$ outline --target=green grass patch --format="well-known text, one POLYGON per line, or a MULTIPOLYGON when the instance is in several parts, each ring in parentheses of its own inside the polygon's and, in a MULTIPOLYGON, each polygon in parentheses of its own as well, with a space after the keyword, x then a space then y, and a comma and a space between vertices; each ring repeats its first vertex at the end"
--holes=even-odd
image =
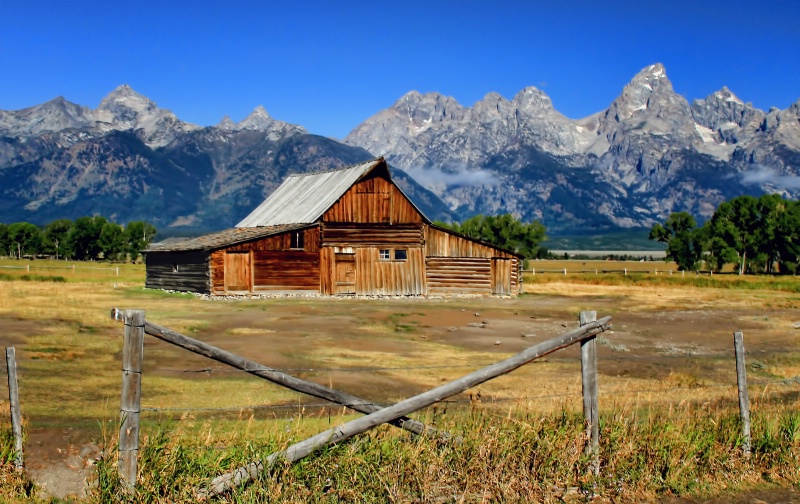
POLYGON ((32 274, 12 275, 0 273, 0 281, 19 281, 42 282, 51 282, 64 283, 67 281, 64 277, 60 276, 30 275, 32 274))
POLYGON ((563 282, 590 285, 626 286, 654 287, 658 286, 753 290, 766 290, 796 293, 800 293, 800 280, 796 277, 747 276, 719 275, 697 275, 693 273, 683 276, 679 273, 671 275, 656 275, 637 272, 629 272, 629 274, 615 273, 598 274, 588 273, 571 273, 567 275, 550 273, 542 274, 535 274, 525 273, 523 282, 529 284, 563 283, 563 282))
MULTIPOLYGON (((600 474, 595 476, 591 470, 592 460, 585 449, 583 416, 565 412, 543 415, 532 412, 511 412, 499 415, 490 410, 463 410, 422 420, 462 437, 461 443, 442 443, 385 426, 334 447, 323 449, 294 464, 279 464, 254 484, 234 490, 223 499, 235 502, 555 502, 570 492, 579 497, 599 496, 616 502, 653 501, 663 496, 715 498, 766 486, 793 487, 800 481, 800 412, 756 412, 753 417, 753 455, 744 457, 738 417, 734 411, 714 411, 701 415, 695 409, 672 409, 639 415, 621 412, 601 414, 600 474)), ((138 502, 194 502, 194 489, 218 475, 266 456, 325 428, 316 417, 298 422, 284 419, 260 421, 243 420, 235 431, 216 432, 211 423, 198 427, 192 419, 144 430, 138 502), (314 424, 311 430, 301 427, 307 420, 314 424)), ((99 482, 91 500, 102 502, 127 501, 117 477, 113 456, 101 461, 99 482)))

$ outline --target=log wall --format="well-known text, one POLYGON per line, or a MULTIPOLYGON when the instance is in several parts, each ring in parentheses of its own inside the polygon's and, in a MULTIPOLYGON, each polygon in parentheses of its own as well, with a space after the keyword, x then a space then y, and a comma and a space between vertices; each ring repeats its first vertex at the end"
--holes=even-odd
POLYGON ((364 246, 379 247, 420 247, 424 240, 422 226, 417 224, 399 224, 390 226, 385 224, 360 224, 324 223, 321 230, 321 241, 323 246, 346 247, 364 246))
POLYGON ((426 259, 427 294, 443 296, 454 294, 475 294, 488 295, 492 293, 491 259, 483 258, 435 257, 430 257, 426 259))
POLYGON ((209 293, 211 288, 211 278, 208 253, 201 251, 191 251, 187 252, 147 252, 146 257, 146 288, 192 292, 209 293))
POLYGON ((423 225, 425 240, 428 293, 432 295, 463 294, 484 294, 515 295, 519 294, 519 273, 520 261, 516 256, 495 247, 475 241, 451 232, 423 225))

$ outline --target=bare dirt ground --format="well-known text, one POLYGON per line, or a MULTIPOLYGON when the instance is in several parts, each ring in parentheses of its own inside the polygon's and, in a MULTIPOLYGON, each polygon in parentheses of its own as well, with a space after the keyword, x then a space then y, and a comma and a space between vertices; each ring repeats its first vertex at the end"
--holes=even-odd
MULTIPOLYGON (((761 362, 767 373, 771 358, 800 351, 800 331, 791 325, 800 320, 800 302, 796 297, 777 303, 743 295, 710 295, 699 290, 686 293, 676 288, 654 288, 637 296, 624 288, 581 286, 541 286, 541 294, 515 299, 479 298, 450 299, 314 300, 193 301, 189 335, 266 365, 379 402, 395 401, 422 391, 443 380, 454 378, 574 328, 580 310, 597 309, 598 317, 612 315, 612 330, 602 335, 606 342, 597 348, 602 395, 603 379, 639 379, 660 381, 678 375, 698 383, 730 380, 733 375, 732 332, 744 331, 749 360, 761 362), (390 370, 355 372, 351 370, 379 367, 390 370), (428 366, 431 370, 403 370, 428 366)), ((29 430, 25 451, 28 474, 47 492, 55 497, 81 496, 90 478, 92 461, 102 452, 96 429, 73 427, 52 418, 28 418, 29 430)), ((211 380, 224 375, 222 366, 149 337, 146 342, 144 375, 185 380, 211 380)), ((4 318, 0 318, 0 344, 25 347, 28 336, 57 321, 4 318)), ((730 502, 800 503, 795 491, 768 491, 743 495, 730 502)), ((550 364, 575 365, 579 350, 571 348, 547 358, 550 364)), ((143 403, 160 406, 173 400, 144 392, 143 403)), ((703 501, 676 500, 669 503, 703 501)))

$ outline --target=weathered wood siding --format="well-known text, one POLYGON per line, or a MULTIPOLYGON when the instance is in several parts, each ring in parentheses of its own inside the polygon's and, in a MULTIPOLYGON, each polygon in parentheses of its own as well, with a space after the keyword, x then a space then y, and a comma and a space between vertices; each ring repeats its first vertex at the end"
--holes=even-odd
POLYGON ((488 295, 492 293, 491 270, 491 259, 487 258, 445 257, 428 257, 426 260, 427 294, 445 296, 451 294, 477 294, 488 295))
POLYGON ((454 233, 438 229, 428 226, 424 226, 426 253, 427 257, 467 257, 474 258, 478 257, 487 258, 497 257, 508 258, 515 258, 514 255, 494 247, 477 242, 454 233))
POLYGON ((211 253, 211 271, 212 293, 219 295, 225 293, 225 279, 224 270, 225 250, 216 250, 211 253))
POLYGON ((226 251, 224 269, 225 267, 225 288, 226 292, 250 292, 252 289, 252 261, 251 252, 236 252, 226 251))
POLYGON ((424 218, 394 184, 377 173, 374 173, 353 185, 322 217, 322 222, 377 223, 393 224, 412 223, 423 224, 424 218))
POLYGON ((335 295, 335 247, 321 247, 319 254, 320 260, 320 293, 327 295, 335 295))
POLYGON ((521 261, 517 258, 513 258, 511 266, 511 295, 520 295, 520 277, 521 279, 520 272, 522 265, 521 261))
POLYGON ((322 225, 321 239, 323 246, 345 247, 359 247, 363 246, 380 247, 420 247, 423 243, 423 233, 422 226, 417 224, 399 224, 395 225, 377 224, 326 223, 322 225))
POLYGON ((291 248, 292 234, 297 233, 302 233, 304 245, 303 250, 307 252, 317 252, 319 249, 319 242, 320 232, 317 226, 303 230, 297 231, 289 231, 276 235, 236 245, 229 246, 224 249, 230 252, 263 251, 273 251, 296 250, 291 248))
POLYGON ((392 254, 399 248, 406 251, 406 260, 380 259, 380 247, 362 247, 356 249, 356 293, 360 295, 394 295, 398 296, 411 295, 421 295, 425 293, 425 271, 424 250, 420 245, 414 248, 397 247, 393 249, 389 249, 392 254))
POLYGON ((491 258, 492 294, 497 295, 509 295, 512 293, 511 284, 511 277, 512 263, 511 259, 499 258, 491 258))
POLYGON ((191 251, 187 252, 147 252, 146 257, 146 288, 192 292, 209 293, 211 288, 211 280, 209 260, 209 253, 201 251, 191 251))
POLYGON ((335 253, 334 272, 334 294, 356 294, 356 253, 335 253))
POLYGON ((211 254, 211 280, 213 292, 219 295, 227 292, 294 291, 320 291, 320 230, 317 226, 303 230, 286 232, 276 235, 231 246, 215 251, 211 254), (303 237, 303 248, 292 248, 294 233, 301 233, 303 237), (242 257, 246 254, 249 258, 250 263, 244 266, 242 257), (238 276, 238 280, 230 278, 226 271, 238 276), (248 284, 242 283, 249 277, 248 284), (245 266, 249 271, 244 271, 245 266))
POLYGON ((290 250, 286 251, 259 251, 253 253, 254 263, 254 274, 253 291, 288 290, 302 290, 319 291, 320 283, 319 254, 306 252, 301 250, 290 250))

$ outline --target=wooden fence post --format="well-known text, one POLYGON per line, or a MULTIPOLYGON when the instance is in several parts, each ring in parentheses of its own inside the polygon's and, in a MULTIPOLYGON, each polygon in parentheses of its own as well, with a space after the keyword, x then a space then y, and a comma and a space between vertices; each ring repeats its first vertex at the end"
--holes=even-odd
POLYGON ((6 352, 8 383, 12 431, 14 439, 14 464, 17 471, 21 471, 24 467, 23 450, 23 437, 18 385, 16 360, 14 347, 6 347, 6 352))
POLYGON ((121 405, 120 411, 121 419, 119 438, 119 461, 118 466, 120 477, 130 490, 136 489, 137 463, 139 436, 139 424, 144 334, 145 312, 141 310, 126 310, 124 318, 125 327, 123 353, 121 405))
MULTIPOLYGON (((586 452, 592 454, 592 469, 595 475, 599 474, 599 438, 597 370, 596 355, 596 335, 581 341, 581 359, 582 381, 583 408, 586 425, 586 436, 590 441, 586 448, 586 452)), ((580 327, 596 321, 596 311, 581 311, 580 316, 580 327)))
POLYGON ((738 392, 740 415, 742 426, 743 448, 745 456, 749 457, 751 453, 750 414, 749 409, 749 398, 747 384, 745 361, 745 354, 743 342, 743 332, 734 332, 734 338, 738 392))

